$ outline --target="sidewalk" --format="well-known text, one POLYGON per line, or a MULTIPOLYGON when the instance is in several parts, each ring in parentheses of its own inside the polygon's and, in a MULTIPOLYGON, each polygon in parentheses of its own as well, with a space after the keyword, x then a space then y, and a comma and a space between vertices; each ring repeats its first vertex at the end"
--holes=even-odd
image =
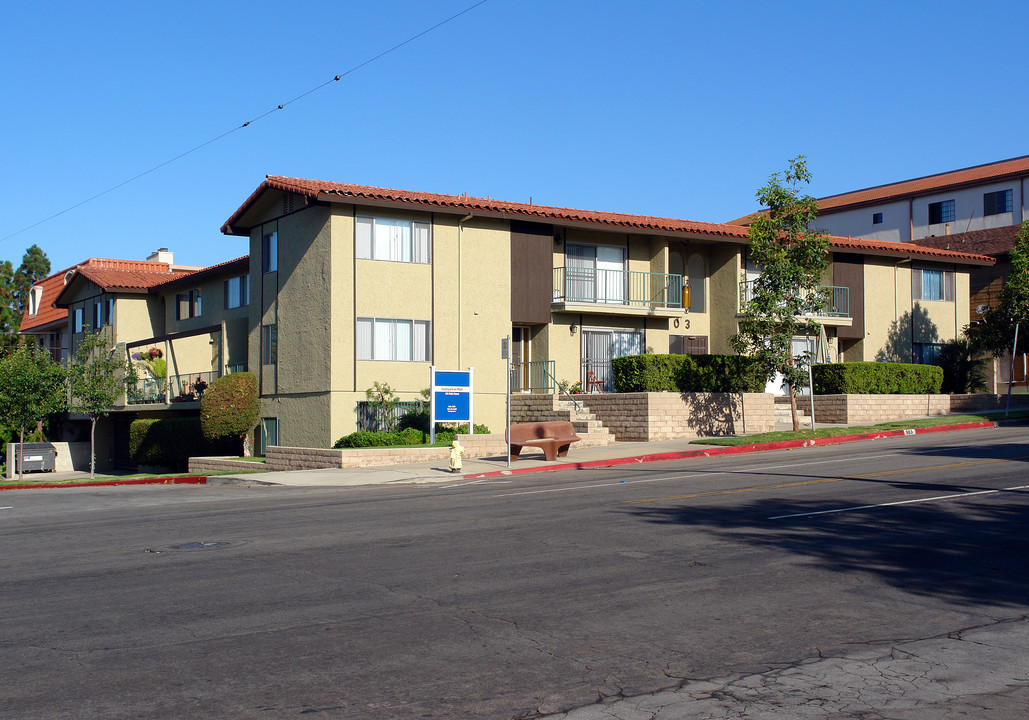
POLYGON ((860 435, 737 446, 692 445, 688 439, 647 442, 617 442, 609 446, 577 449, 573 445, 567 457, 551 462, 545 460, 542 453, 529 449, 523 450, 523 457, 508 465, 506 456, 464 459, 462 473, 450 473, 446 463, 442 461, 362 468, 305 470, 207 477, 207 485, 282 485, 302 487, 334 487, 384 484, 445 483, 516 474, 578 469, 681 459, 689 457, 705 457, 843 443, 914 434, 992 427, 998 423, 992 421, 979 423, 933 426, 910 431, 896 430, 860 435))

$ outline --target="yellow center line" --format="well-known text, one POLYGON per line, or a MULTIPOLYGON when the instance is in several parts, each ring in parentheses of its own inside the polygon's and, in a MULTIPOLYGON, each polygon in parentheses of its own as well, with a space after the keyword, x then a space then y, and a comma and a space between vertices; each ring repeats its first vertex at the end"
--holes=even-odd
POLYGON ((795 487, 800 486, 838 482, 843 480, 871 478, 899 474, 955 468, 1025 459, 1029 455, 1011 458, 977 460, 914 468, 883 471, 858 475, 774 484, 733 489, 702 492, 682 495, 624 501, 628 504, 638 504, 660 502, 733 494, 747 492, 795 487))

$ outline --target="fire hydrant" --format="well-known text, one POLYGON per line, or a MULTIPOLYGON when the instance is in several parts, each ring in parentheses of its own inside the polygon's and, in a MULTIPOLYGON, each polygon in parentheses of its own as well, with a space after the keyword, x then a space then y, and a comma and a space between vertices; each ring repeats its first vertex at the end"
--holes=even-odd
POLYGON ((450 461, 449 468, 451 473, 461 472, 462 468, 462 456, 464 453, 464 449, 456 439, 452 443, 450 451, 450 461))

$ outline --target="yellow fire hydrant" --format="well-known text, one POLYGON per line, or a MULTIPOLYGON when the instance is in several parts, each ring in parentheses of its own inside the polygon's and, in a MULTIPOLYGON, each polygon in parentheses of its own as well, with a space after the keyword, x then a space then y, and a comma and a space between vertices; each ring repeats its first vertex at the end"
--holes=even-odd
POLYGON ((464 453, 464 449, 456 439, 452 443, 450 451, 450 461, 449 468, 451 473, 461 472, 462 468, 462 457, 464 453))

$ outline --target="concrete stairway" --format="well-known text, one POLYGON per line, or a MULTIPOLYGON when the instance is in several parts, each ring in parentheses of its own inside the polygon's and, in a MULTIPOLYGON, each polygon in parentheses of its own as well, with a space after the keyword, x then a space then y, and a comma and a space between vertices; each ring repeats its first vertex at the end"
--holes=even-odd
POLYGON ((581 440, 574 446, 581 447, 599 447, 615 443, 615 437, 610 431, 597 417, 581 404, 578 409, 569 401, 562 396, 545 395, 519 394, 511 397, 511 407, 512 423, 554 421, 570 421, 581 440))
MULTIPOLYGON (((789 430, 793 429, 789 397, 777 397, 774 399, 775 423, 776 431, 789 430)), ((806 396, 797 396, 797 405, 798 421, 801 428, 802 429, 811 427, 810 409, 810 399, 806 396)))

